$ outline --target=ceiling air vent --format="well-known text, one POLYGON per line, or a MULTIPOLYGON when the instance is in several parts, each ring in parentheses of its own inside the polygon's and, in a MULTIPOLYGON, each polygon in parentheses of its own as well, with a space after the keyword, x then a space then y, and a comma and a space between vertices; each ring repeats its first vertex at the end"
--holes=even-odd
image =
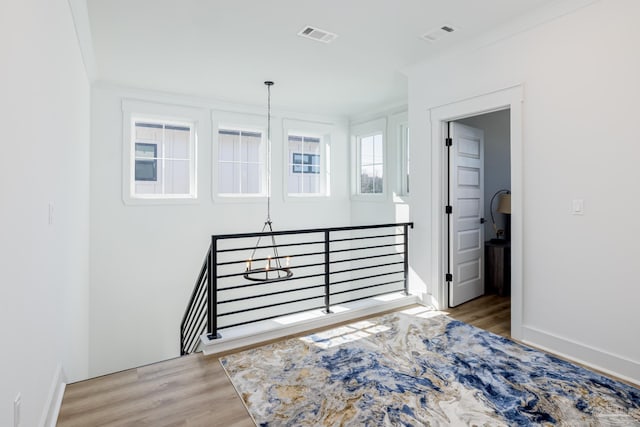
POLYGON ((299 36, 311 39, 317 41, 325 43, 329 43, 336 39, 337 35, 333 33, 323 30, 309 26, 305 26, 298 34, 299 36))
POLYGON ((458 28, 452 25, 443 25, 426 33, 420 37, 432 43, 439 40, 445 36, 458 30, 458 28))

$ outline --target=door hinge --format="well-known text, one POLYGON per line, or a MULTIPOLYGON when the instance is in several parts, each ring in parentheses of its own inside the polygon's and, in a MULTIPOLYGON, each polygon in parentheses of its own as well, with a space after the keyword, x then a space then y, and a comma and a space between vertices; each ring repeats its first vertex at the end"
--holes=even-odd
POLYGON ((445 277, 445 281, 447 282, 451 282, 453 281, 453 277, 451 273, 446 273, 445 277))
POLYGON ((446 137, 445 142, 446 147, 451 147, 452 145, 452 138, 447 138, 446 137))
POLYGON ((480 220, 480 224, 484 224, 486 222, 485 218, 481 218, 480 220))
POLYGON ((445 213, 447 214, 451 214, 453 213, 453 209, 451 205, 447 205, 445 208, 445 213))

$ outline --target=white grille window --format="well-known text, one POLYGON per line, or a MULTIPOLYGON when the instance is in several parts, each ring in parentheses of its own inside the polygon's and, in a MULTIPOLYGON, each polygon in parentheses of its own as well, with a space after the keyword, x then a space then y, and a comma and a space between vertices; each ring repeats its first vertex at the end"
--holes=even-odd
POLYGON ((264 141, 262 132, 237 129, 221 128, 218 132, 218 193, 222 195, 264 195, 264 168, 263 147, 264 141))
POLYGON ((290 195, 295 194, 322 194, 323 169, 322 166, 322 139, 318 137, 289 134, 288 137, 288 192, 290 195))

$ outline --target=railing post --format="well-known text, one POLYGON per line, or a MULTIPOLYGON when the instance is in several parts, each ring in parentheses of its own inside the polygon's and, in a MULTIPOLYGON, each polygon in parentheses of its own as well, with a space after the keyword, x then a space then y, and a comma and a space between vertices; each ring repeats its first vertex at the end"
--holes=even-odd
POLYGON ((404 227, 404 291, 405 295, 409 295, 408 283, 409 261, 409 256, 408 233, 408 224, 404 224, 403 229, 404 227))
POLYGON ((324 297, 325 307, 325 313, 332 313, 330 309, 330 231, 326 230, 324 234, 325 236, 324 248, 325 262, 325 271, 324 275, 325 287, 325 293, 324 297))
POLYGON ((217 240, 216 236, 212 236, 212 240, 208 260, 208 273, 207 277, 208 281, 207 285, 208 293, 207 316, 208 333, 207 336, 210 339, 214 339, 221 338, 221 335, 217 331, 217 240))

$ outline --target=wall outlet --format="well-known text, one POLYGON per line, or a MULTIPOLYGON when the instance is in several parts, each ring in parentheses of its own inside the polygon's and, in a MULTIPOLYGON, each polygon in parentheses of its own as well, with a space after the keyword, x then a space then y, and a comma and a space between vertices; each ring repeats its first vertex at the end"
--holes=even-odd
POLYGON ((14 427, 18 427, 20 426, 21 414, 21 392, 20 394, 19 392, 14 400, 13 408, 14 407, 13 421, 13 425, 14 427))

